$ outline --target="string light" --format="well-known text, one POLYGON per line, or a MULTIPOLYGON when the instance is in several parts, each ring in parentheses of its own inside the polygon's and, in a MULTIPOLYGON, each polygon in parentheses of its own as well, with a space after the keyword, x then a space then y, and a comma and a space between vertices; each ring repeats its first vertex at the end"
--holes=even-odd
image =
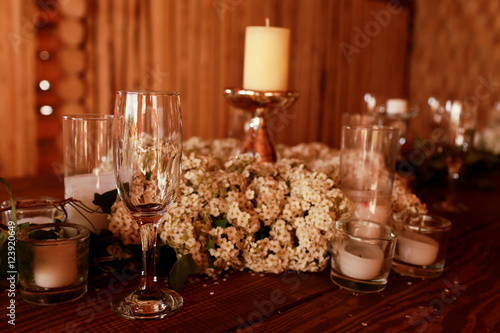
POLYGON ((42 80, 41 82, 40 80, 39 86, 41 90, 46 91, 50 88, 50 82, 46 80, 42 80))
POLYGON ((48 116, 46 115, 51 115, 53 113, 53 109, 52 107, 48 105, 45 105, 40 108, 40 113, 43 115, 48 116))

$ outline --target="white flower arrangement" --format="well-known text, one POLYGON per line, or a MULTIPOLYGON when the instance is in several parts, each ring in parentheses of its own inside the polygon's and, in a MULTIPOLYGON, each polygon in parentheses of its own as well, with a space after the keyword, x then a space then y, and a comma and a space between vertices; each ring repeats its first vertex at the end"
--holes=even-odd
MULTIPOLYGON (((182 160, 183 170, 179 197, 170 208, 160 224, 159 231, 161 241, 176 249, 178 257, 190 253, 202 273, 213 277, 230 268, 238 270, 249 269, 255 272, 279 273, 287 270, 316 272, 325 268, 329 262, 327 242, 331 225, 338 219, 347 216, 352 204, 336 186, 338 174, 339 151, 318 143, 304 144, 293 147, 277 146, 281 159, 276 164, 260 164, 258 159, 247 155, 235 157, 239 142, 231 139, 207 141, 194 138, 185 142, 182 160)), ((140 240, 138 227, 120 201, 113 206, 109 230, 126 244, 138 244, 140 240)), ((394 211, 426 212, 426 208, 417 197, 396 180, 393 192, 392 206, 394 211)))

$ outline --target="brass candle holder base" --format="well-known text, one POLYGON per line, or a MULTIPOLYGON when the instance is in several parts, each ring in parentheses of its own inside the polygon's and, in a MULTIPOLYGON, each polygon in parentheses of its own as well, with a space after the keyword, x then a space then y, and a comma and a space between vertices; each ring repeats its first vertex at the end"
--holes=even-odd
POLYGON ((267 121, 268 116, 279 113, 292 105, 298 99, 299 93, 292 91, 268 91, 270 92, 262 91, 247 90, 239 88, 227 88, 224 92, 225 99, 233 106, 251 114, 250 126, 242 145, 239 150, 238 154, 246 154, 259 155, 261 159, 261 163, 274 163, 277 159, 277 155, 272 141, 269 132, 267 121))

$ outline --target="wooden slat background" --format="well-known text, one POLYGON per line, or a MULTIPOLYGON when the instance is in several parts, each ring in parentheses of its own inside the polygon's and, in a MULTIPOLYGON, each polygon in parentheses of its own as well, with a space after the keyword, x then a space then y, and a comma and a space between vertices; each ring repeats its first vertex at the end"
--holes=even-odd
POLYGON ((266 16, 270 18, 271 25, 286 27, 291 30, 290 80, 289 87, 299 92, 301 97, 288 113, 282 114, 275 124, 277 141, 289 144, 304 142, 321 141, 336 147, 340 141, 340 121, 342 112, 361 112, 363 93, 374 92, 390 96, 404 95, 410 10, 406 7, 396 14, 391 14, 386 1, 364 0, 280 0, 194 0, 174 1, 152 0, 120 0, 112 2, 92 1, 88 46, 91 66, 87 74, 91 91, 86 105, 91 112, 112 113, 114 91, 121 89, 134 89, 175 90, 181 93, 185 137, 199 136, 203 138, 227 137, 232 111, 222 95, 224 87, 241 87, 243 79, 243 58, 245 27, 251 25, 264 25, 266 16), (347 61, 340 48, 341 41, 356 46, 357 27, 362 31, 375 26, 367 43, 347 61), (373 16, 373 12, 385 11, 390 14, 390 24, 384 28, 373 16))
POLYGON ((466 98, 477 101, 479 105, 478 125, 479 129, 487 125, 488 115, 495 102, 500 101, 500 21, 497 17, 500 13, 500 1, 480 0, 471 1, 463 0, 446 0, 444 1, 416 1, 415 6, 413 45, 411 60, 410 85, 410 94, 414 102, 422 106, 422 114, 412 122, 413 132, 429 135, 430 130, 424 131, 429 128, 430 118, 427 102, 429 97, 436 96, 447 99, 454 98, 466 98))
POLYGON ((34 6, 32 2, 19 2, 15 0, 0 0, 0 32, 0 102, 0 177, 30 175, 36 174, 36 128, 35 91, 34 87, 35 81, 35 48, 36 38, 35 21, 33 20, 34 6))
MULTIPOLYGON (((27 23, 36 23, 36 15, 26 10, 35 0, 1 0, 0 25, 3 39, 0 50, 1 68, 0 93, 3 97, 0 149, 0 176, 20 176, 37 173, 36 162, 38 158, 38 173, 60 173, 63 159, 60 135, 62 114, 87 112, 108 114, 113 112, 114 94, 119 89, 175 90, 181 93, 185 139, 196 135, 206 139, 228 136, 234 111, 222 96, 225 87, 241 87, 243 80, 243 62, 245 27, 251 25, 264 25, 266 16, 270 18, 271 25, 289 28, 291 32, 289 88, 300 92, 300 100, 288 111, 272 122, 277 142, 289 144, 319 141, 338 147, 340 142, 340 121, 342 112, 361 112, 363 108, 363 94, 370 92, 397 97, 405 94, 408 53, 410 10, 408 6, 396 14, 388 12, 391 2, 382 0, 80 0, 48 1, 51 8, 62 11, 51 16, 59 27, 59 35, 65 39, 59 45, 84 53, 85 68, 77 73, 60 72, 61 76, 44 98, 49 98, 50 91, 59 92, 53 99, 59 101, 51 117, 39 116, 35 103, 37 78, 34 74, 37 54, 32 44, 48 39, 26 27, 27 23), (6 39, 11 31, 29 34, 28 42, 22 44, 21 54, 14 54, 6 39), (58 83, 68 82, 68 75, 84 90, 84 97, 75 100, 70 86, 57 87, 58 83), (342 42, 357 48, 348 62, 340 47, 342 42), (391 23, 383 27, 372 13, 389 13, 391 23), (83 38, 63 29, 68 26, 76 28, 78 24, 86 25, 83 38), (369 35, 359 44, 359 30, 369 35), (44 138, 44 147, 39 143, 37 156, 37 138, 44 138), (82 1, 87 8, 81 10, 82 1), (83 40, 71 40, 72 36, 83 40), (84 82, 82 86, 75 77, 84 82)), ((52 60, 59 59, 56 51, 52 60)))

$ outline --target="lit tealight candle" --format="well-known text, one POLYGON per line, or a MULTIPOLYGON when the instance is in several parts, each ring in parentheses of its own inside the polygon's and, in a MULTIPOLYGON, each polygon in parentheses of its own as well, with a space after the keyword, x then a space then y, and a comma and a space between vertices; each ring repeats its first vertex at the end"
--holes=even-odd
POLYGON ((419 266, 428 266, 433 264, 436 260, 439 250, 439 245, 437 241, 427 236, 414 232, 405 231, 398 234, 397 246, 397 250, 396 252, 399 259, 403 262, 419 266))
POLYGON ((384 257, 382 250, 378 247, 374 245, 364 244, 359 244, 352 242, 348 242, 339 252, 339 264, 340 270, 344 275, 361 280, 370 280, 376 278, 380 273, 383 267, 384 257))
POLYGON ((34 281, 36 286, 44 288, 56 288, 68 286, 75 283, 77 280, 77 261, 76 244, 64 244, 62 245, 55 245, 39 246, 34 249, 34 281))
POLYGON ((246 28, 245 48, 244 59, 244 79, 243 88, 246 89, 262 91, 287 91, 289 55, 290 30, 285 28, 269 26, 269 19, 266 19, 266 26, 252 26, 246 28))
POLYGON ((408 109, 408 101, 404 99, 388 99, 386 103, 386 111, 388 115, 400 115, 406 113, 408 109))

